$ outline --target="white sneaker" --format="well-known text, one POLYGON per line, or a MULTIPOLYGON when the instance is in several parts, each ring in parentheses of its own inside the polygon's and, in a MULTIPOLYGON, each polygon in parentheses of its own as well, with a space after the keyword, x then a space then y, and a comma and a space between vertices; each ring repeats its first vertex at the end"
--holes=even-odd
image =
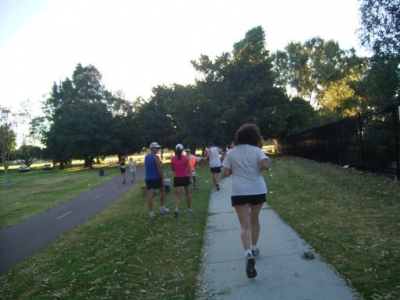
POLYGON ((189 208, 187 208, 186 212, 187 210, 187 213, 193 213, 193 209, 189 208))
POLYGON ((154 218, 155 217, 155 213, 153 211, 149 213, 150 218, 154 218))
POLYGON ((169 209, 165 207, 160 207, 159 209, 160 213, 165 214, 163 213, 168 213, 169 211, 169 209))

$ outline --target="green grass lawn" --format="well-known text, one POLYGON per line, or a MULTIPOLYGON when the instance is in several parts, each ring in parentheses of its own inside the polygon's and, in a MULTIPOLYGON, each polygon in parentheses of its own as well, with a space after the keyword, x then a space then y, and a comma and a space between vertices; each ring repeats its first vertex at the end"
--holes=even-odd
MULTIPOLYGON (((191 215, 182 212, 180 219, 174 219, 170 213, 149 220, 146 199, 142 194, 140 181, 121 199, 76 229, 64 235, 28 259, 0 277, 0 296, 7 299, 196 299, 202 255, 204 232, 208 211, 208 202, 212 184, 208 167, 201 163, 199 189, 193 192, 193 206, 195 213, 191 215)), ((267 197, 268 204, 291 226, 366 299, 400 299, 399 281, 400 275, 400 187, 398 182, 369 174, 302 159, 273 157, 272 170, 264 174, 270 191, 267 197)), ((92 186, 118 174, 118 169, 106 170, 106 177, 100 177, 96 170, 59 171, 53 174, 17 174, 12 177, 13 186, 17 188, 17 183, 25 187, 42 182, 43 190, 52 191, 55 182, 63 182, 62 186, 69 192, 58 189, 41 201, 40 209, 30 207, 31 202, 39 202, 38 191, 25 198, 38 197, 21 200, 3 191, 13 189, 2 184, 0 194, 0 213, 7 208, 8 213, 1 215, 2 225, 11 224, 43 209, 56 205, 55 200, 63 202, 87 190, 89 182, 92 186), (20 212, 12 212, 16 208, 25 213, 25 217, 16 217, 20 212), (14 206, 15 200, 22 203, 14 206)), ((168 207, 172 209, 172 195, 167 196, 168 207)), ((164 164, 168 177, 172 178, 168 164, 164 164)), ((180 201, 183 211, 185 201, 180 201)))

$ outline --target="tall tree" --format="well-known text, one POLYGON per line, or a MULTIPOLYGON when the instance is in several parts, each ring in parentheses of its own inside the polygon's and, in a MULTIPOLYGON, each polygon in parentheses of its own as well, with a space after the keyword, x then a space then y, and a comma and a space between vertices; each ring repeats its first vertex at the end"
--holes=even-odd
POLYGON ((376 54, 380 54, 393 55, 399 57, 400 53, 400 0, 359 0, 361 3, 360 7, 361 17, 361 27, 359 30, 359 36, 362 43, 365 46, 376 54))
POLYGON ((109 128, 111 128, 112 114, 108 108, 109 103, 105 94, 105 90, 101 82, 101 76, 95 67, 91 66, 83 67, 79 63, 72 76, 73 80, 67 79, 62 82, 58 85, 54 83, 50 97, 44 102, 44 109, 50 125, 49 129, 45 134, 44 141, 47 147, 46 153, 52 157, 55 162, 59 162, 62 168, 65 162, 74 158, 85 159, 85 167, 92 167, 92 161, 98 155, 110 154, 113 148, 117 152, 117 137, 112 135, 109 128))
POLYGON ((368 77, 365 86, 368 90, 368 95, 373 96, 374 102, 374 106, 383 106, 391 104, 397 96, 397 101, 400 101, 400 0, 359 0, 361 3, 360 7, 361 19, 361 27, 359 30, 359 37, 362 44, 374 53, 370 63, 371 66, 368 72, 368 77))
POLYGON ((265 47, 265 33, 261 26, 252 29, 247 32, 244 39, 234 44, 232 53, 224 53, 212 61, 206 56, 202 55, 198 61, 191 61, 197 71, 203 73, 203 77, 197 84, 204 98, 212 102, 210 130, 213 138, 220 142, 228 143, 239 126, 245 123, 257 123, 265 136, 273 136, 282 131, 286 124, 282 121, 280 106, 287 104, 289 100, 283 90, 275 86, 275 76, 272 70, 272 62, 268 51, 265 47))
MULTIPOLYGON (((331 40, 327 42, 320 38, 312 38, 303 44, 292 42, 287 45, 284 51, 277 51, 274 55, 274 69, 278 77, 278 84, 284 88, 288 88, 295 91, 295 95, 308 99, 315 108, 322 108, 325 110, 334 112, 340 115, 344 111, 335 108, 354 103, 354 98, 359 102, 363 100, 355 88, 356 83, 362 79, 366 66, 367 60, 357 56, 354 49, 346 50, 340 49, 339 44, 331 40)), ((349 108, 349 112, 360 107, 361 103, 356 103, 357 107, 349 108)))

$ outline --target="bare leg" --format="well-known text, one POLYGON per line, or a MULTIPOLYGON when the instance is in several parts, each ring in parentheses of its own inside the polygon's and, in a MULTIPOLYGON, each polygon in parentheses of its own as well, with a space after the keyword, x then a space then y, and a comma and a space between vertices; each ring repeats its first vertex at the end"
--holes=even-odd
POLYGON ((160 207, 164 207, 165 205, 165 188, 164 186, 160 188, 160 207))
POLYGON ((256 205, 251 205, 250 208, 250 213, 251 233, 251 241, 252 245, 257 245, 259 237, 260 231, 259 214, 263 204, 260 204, 256 205))
POLYGON ((191 207, 191 195, 190 186, 191 185, 187 186, 184 187, 186 200, 186 205, 189 210, 191 207))
POLYGON ((174 207, 176 211, 179 207, 179 203, 181 191, 181 187, 174 187, 174 207))
POLYGON ((239 221, 241 229, 240 235, 241 235, 242 244, 245 251, 249 249, 250 249, 251 228, 250 221, 249 206, 250 205, 247 204, 243 205, 235 205, 234 207, 236 211, 239 221))
POLYGON ((154 189, 149 189, 151 190, 147 190, 147 194, 148 202, 149 211, 152 212, 153 210, 153 201, 154 193, 154 189))

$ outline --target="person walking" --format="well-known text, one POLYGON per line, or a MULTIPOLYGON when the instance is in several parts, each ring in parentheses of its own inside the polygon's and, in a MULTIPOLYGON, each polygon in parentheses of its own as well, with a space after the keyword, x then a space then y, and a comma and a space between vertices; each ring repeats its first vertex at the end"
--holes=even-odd
POLYGON ((119 163, 120 172, 123 180, 123 184, 127 183, 126 182, 125 174, 126 172, 126 160, 125 156, 122 156, 119 163))
POLYGON ((196 188, 196 178, 197 180, 196 168, 198 168, 197 162, 203 160, 203 157, 198 157, 191 153, 191 149, 190 148, 186 148, 188 149, 185 149, 186 155, 188 157, 190 169, 190 173, 193 184, 193 188, 196 188))
POLYGON ((136 168, 136 162, 132 159, 134 158, 130 157, 129 162, 129 169, 132 176, 131 178, 131 182, 134 182, 135 178, 136 168))
POLYGON ((149 214, 150 218, 156 217, 153 210, 153 206, 154 190, 159 189, 160 191, 160 205, 159 209, 160 213, 166 213, 170 211, 165 207, 165 195, 164 178, 163 174, 162 165, 160 158, 157 154, 161 146, 156 142, 152 142, 149 147, 151 152, 145 156, 145 180, 147 192, 148 205, 149 209, 149 214))
POLYGON ((220 188, 219 185, 221 169, 221 161, 220 156, 221 152, 220 148, 214 145, 213 143, 209 143, 208 147, 206 150, 206 160, 208 160, 213 182, 215 187, 218 192, 220 188))
POLYGON ((171 159, 171 167, 174 174, 173 180, 174 192, 174 217, 178 219, 179 213, 179 201, 181 196, 182 186, 185 192, 186 204, 186 211, 190 213, 193 212, 191 205, 191 193, 190 188, 191 182, 190 171, 190 167, 189 160, 187 156, 182 155, 184 148, 182 144, 177 144, 175 147, 175 155, 171 159))
POLYGON ((254 278, 258 275, 255 266, 255 257, 261 253, 257 245, 260 233, 259 214, 261 209, 266 199, 267 187, 261 171, 270 169, 270 160, 260 147, 261 141, 261 136, 257 124, 243 124, 237 131, 235 135, 235 147, 228 151, 223 161, 224 173, 225 176, 232 176, 231 202, 237 214, 241 229, 240 233, 246 261, 246 273, 248 278, 254 278))

